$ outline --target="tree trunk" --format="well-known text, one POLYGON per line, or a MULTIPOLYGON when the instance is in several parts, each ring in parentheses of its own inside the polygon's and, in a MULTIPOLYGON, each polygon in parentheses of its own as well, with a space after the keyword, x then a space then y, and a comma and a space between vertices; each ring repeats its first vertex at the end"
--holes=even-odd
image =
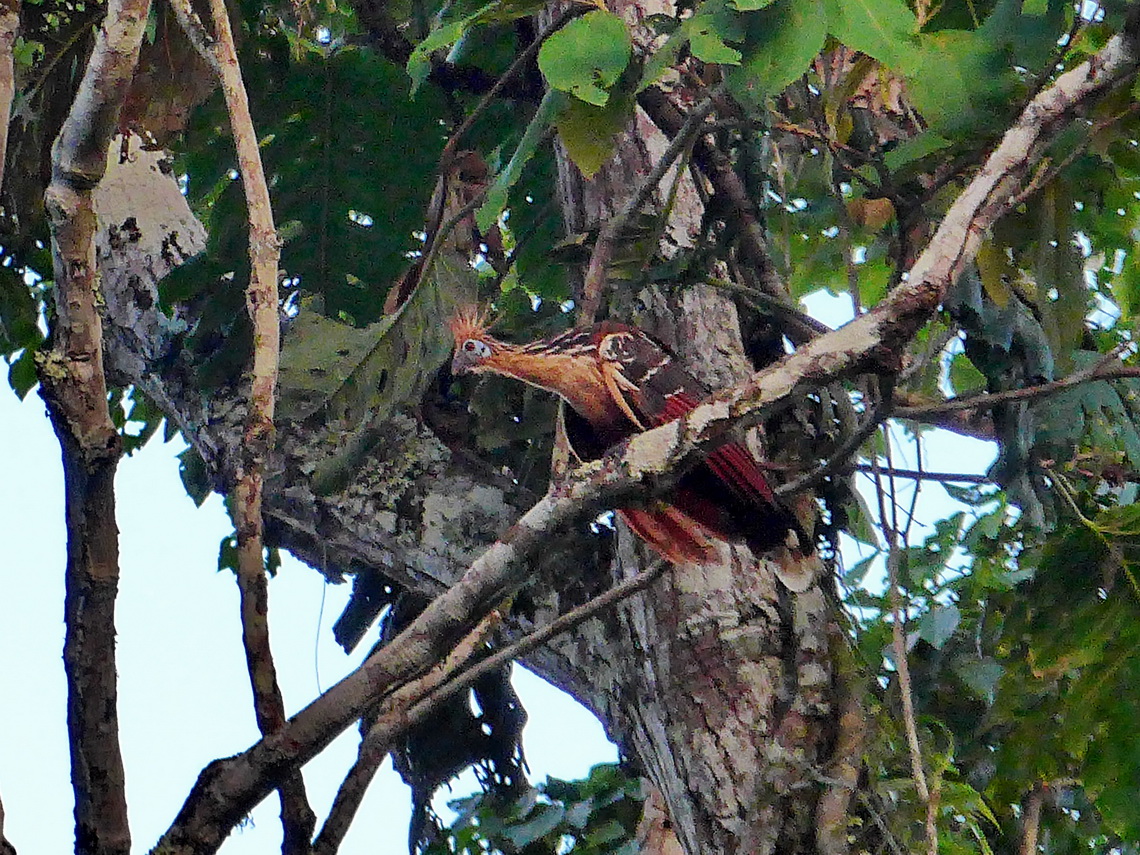
MULTIPOLYGON (((625 751, 636 758, 662 793, 677 835, 687 853, 758 853, 811 851, 814 847, 819 780, 836 738, 834 673, 829 640, 836 635, 834 604, 825 594, 827 580, 820 577, 802 593, 793 593, 777 580, 777 557, 756 558, 744 547, 724 545, 715 564, 674 566, 650 591, 633 599, 576 646, 586 674, 592 674, 597 703, 591 705, 625 751)), ((620 292, 625 283, 612 285, 611 313, 636 304, 646 308, 633 319, 670 347, 691 373, 711 387, 731 385, 755 371, 744 353, 735 305, 706 285, 683 290, 647 286, 635 295, 620 292)), ((558 189, 571 232, 597 228, 626 202, 669 141, 640 109, 612 160, 588 181, 560 150, 558 189)), ((677 183, 663 249, 692 247, 704 212, 691 175, 684 173, 677 183)), ((638 572, 649 555, 624 531, 611 573, 618 578, 638 572)), ((653 11, 640 7, 622 10, 631 24, 653 11)), ((668 179, 661 185, 666 193, 674 188, 668 179)), ((664 198, 654 208, 664 210, 664 198)))

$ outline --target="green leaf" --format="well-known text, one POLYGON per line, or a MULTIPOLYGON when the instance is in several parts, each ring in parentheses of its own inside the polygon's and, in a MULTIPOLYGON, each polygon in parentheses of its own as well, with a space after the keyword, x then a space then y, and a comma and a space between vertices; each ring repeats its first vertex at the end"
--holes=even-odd
POLYGON ((827 12, 827 25, 829 32, 848 47, 866 54, 892 68, 900 68, 913 49, 918 20, 902 0, 825 0, 827 12))
POLYGON ((955 671, 965 685, 975 693, 979 698, 986 699, 992 698, 997 688, 999 680, 1003 672, 1001 665, 991 658, 975 660, 955 665, 955 671))
POLYGON ((861 585, 876 558, 879 558, 879 553, 875 552, 867 557, 862 559, 844 572, 843 577, 844 583, 849 586, 853 587, 861 585))
POLYGON ((279 410, 282 418, 301 421, 323 410, 323 421, 339 420, 352 429, 386 420, 396 409, 417 400, 448 354, 452 345, 449 332, 441 322, 459 305, 474 300, 475 272, 467 264, 442 252, 430 272, 397 312, 361 330, 303 307, 284 338, 281 353, 279 410))
POLYGON ((549 37, 539 51, 538 64, 545 78, 552 87, 569 93, 586 102, 601 106, 609 100, 609 88, 616 82, 629 63, 632 51, 632 43, 624 21, 616 15, 607 11, 598 10, 572 21, 549 37))
POLYGON ((191 445, 178 455, 179 463, 179 474, 186 492, 194 502, 196 506, 200 507, 213 490, 207 467, 198 453, 191 445))
POLYGON ((8 383, 22 401, 38 382, 38 376, 36 370, 35 360, 36 348, 26 348, 20 356, 10 363, 8 373, 8 383))
POLYGON ((961 620, 961 613, 957 606, 953 604, 946 605, 936 605, 923 615, 919 622, 918 629, 920 637, 925 640, 937 649, 941 649, 953 635, 961 620))
POLYGON ((604 106, 597 106, 578 99, 570 99, 565 109, 555 121, 561 139, 568 154, 586 178, 592 177, 612 156, 615 150, 614 137, 629 125, 634 113, 635 102, 632 96, 615 94, 604 106))
POLYGON ((973 392, 983 391, 986 387, 986 378, 982 373, 964 353, 958 353, 952 358, 949 368, 949 381, 956 395, 961 395, 973 392))
POLYGON ((740 12, 745 12, 758 11, 771 5, 777 0, 728 0, 729 4, 735 9, 740 12))
POLYGON ((503 829, 502 835, 517 847, 524 847, 544 837, 557 828, 562 821, 565 811, 562 805, 555 804, 538 805, 532 816, 526 822, 503 829))
POLYGON ((924 131, 915 136, 905 140, 884 155, 884 162, 892 172, 897 172, 907 166, 931 155, 940 152, 951 144, 946 138, 932 131, 924 131))
POLYGON ((236 533, 223 537, 220 542, 217 569, 219 572, 228 569, 237 574, 239 568, 238 545, 238 541, 236 533))
POLYGON ((497 176, 475 216, 478 227, 485 232, 494 225, 506 206, 509 191, 521 175, 526 164, 536 152, 547 128, 567 103, 566 97, 560 92, 552 89, 547 91, 510 160, 497 176))
POLYGON ((642 91, 658 82, 674 64, 689 40, 682 25, 671 33, 665 43, 656 48, 645 64, 637 92, 642 91))
POLYGON ((728 72, 727 83, 737 97, 754 106, 763 106, 765 99, 779 93, 808 69, 823 46, 827 35, 827 20, 821 0, 778 0, 764 9, 746 16, 746 32, 741 66, 728 72))
POLYGON ((0 266, 0 353, 9 353, 22 348, 35 347, 43 338, 37 323, 39 312, 37 302, 30 289, 24 280, 23 269, 15 265, 0 266))
POLYGON ((437 26, 414 48, 407 62, 406 70, 413 83, 412 94, 414 94, 427 78, 430 71, 431 56, 435 51, 454 45, 463 36, 465 32, 499 7, 504 0, 492 0, 475 12, 459 20, 437 26))
POLYGON ((706 0, 694 15, 683 23, 681 30, 683 35, 688 38, 690 50, 695 57, 705 62, 729 65, 739 65, 743 56, 740 51, 728 45, 726 41, 741 42, 744 36, 739 16, 725 6, 723 0, 706 0))

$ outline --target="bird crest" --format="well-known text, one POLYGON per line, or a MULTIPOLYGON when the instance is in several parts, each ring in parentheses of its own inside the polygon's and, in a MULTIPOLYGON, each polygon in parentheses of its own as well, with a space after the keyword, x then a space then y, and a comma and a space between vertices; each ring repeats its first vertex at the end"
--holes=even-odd
POLYGON ((469 339, 481 340, 489 337, 489 328, 493 322, 490 313, 487 309, 472 306, 466 306, 458 310, 449 321, 450 330, 457 345, 469 339))

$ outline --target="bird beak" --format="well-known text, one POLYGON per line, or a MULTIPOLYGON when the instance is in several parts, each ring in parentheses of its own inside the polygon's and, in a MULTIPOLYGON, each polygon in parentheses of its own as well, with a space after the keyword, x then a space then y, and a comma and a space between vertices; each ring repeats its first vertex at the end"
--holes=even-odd
POLYGON ((471 373, 476 359, 473 354, 468 354, 460 348, 457 348, 451 364, 451 370, 454 375, 461 375, 471 373))

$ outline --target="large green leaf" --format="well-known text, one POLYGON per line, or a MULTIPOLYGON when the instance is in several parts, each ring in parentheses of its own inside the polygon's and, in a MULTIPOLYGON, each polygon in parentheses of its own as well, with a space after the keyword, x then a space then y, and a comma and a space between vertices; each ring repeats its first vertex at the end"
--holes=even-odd
POLYGON ((828 31, 848 47, 866 54, 892 68, 899 68, 914 47, 918 24, 914 14, 902 0, 825 0, 828 31))
POLYGON ((616 15, 607 11, 597 10, 572 21, 548 38, 540 49, 538 60, 539 67, 551 87, 567 92, 584 101, 600 106, 609 100, 609 89, 616 82, 629 63, 632 50, 632 43, 624 21, 616 15))
POLYGON ((571 99, 555 121, 562 142, 567 153, 585 176, 590 179, 612 156, 615 150, 615 136, 628 126, 634 115, 635 103, 633 97, 623 94, 614 94, 603 107, 577 99, 571 99))
POLYGON ((481 230, 486 231, 493 226, 506 206, 509 191, 521 176, 526 165, 538 149, 546 131, 566 104, 566 96, 559 91, 551 89, 546 93, 512 156, 504 168, 499 172, 487 193, 485 200, 476 213, 476 223, 481 230))
POLYGON ((762 105, 767 97, 778 94, 807 70, 823 46, 827 33, 827 21, 824 4, 819 0, 779 0, 763 9, 745 16, 745 39, 741 66, 728 72, 727 81, 734 94, 749 104, 762 105))
POLYGON ((430 272, 399 311, 361 330, 303 307, 283 340, 279 384, 279 411, 282 418, 302 421, 321 411, 323 421, 340 421, 351 429, 386 420, 397 408, 417 401, 451 349, 450 333, 440 320, 449 316, 459 304, 474 302, 475 274, 469 265, 444 253, 438 257, 430 272))
MULTIPOLYGON (((400 68, 371 52, 346 48, 327 55, 308 53, 296 58, 273 40, 252 39, 243 46, 252 54, 245 69, 255 123, 259 130, 275 217, 284 240, 280 265, 287 285, 321 296, 327 314, 361 326, 380 319, 387 290, 408 268, 408 253, 423 246, 413 233, 422 226, 434 174, 443 142, 443 102, 434 88, 426 87, 415 100, 408 99, 409 82, 400 68)), ((190 200, 209 228, 208 251, 164 280, 161 291, 166 302, 201 299, 202 314, 187 344, 209 366, 210 384, 225 382, 243 369, 249 349, 243 294, 248 277, 247 217, 240 183, 232 179, 234 156, 220 99, 199 111, 185 138, 179 167, 190 175, 190 200)))

